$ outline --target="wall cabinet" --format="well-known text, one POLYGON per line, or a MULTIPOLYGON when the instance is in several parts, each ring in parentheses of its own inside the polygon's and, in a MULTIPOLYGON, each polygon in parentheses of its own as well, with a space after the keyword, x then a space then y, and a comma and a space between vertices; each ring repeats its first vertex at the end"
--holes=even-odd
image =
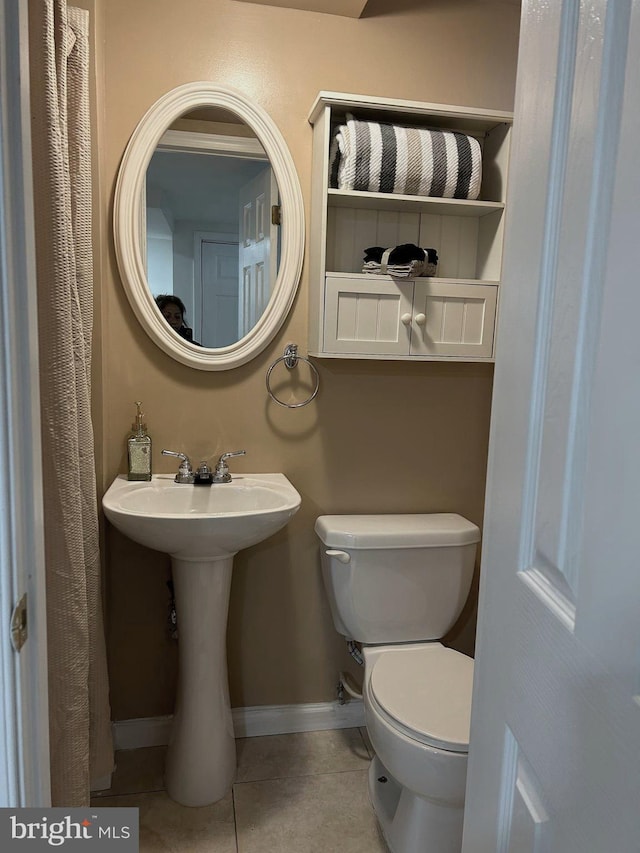
POLYGON ((492 358, 497 295, 497 285, 469 285, 454 281, 434 278, 384 281, 369 281, 370 275, 355 276, 333 274, 326 277, 323 349, 325 353, 388 357, 461 358, 492 358))
POLYGON ((500 280, 511 114, 326 92, 320 92, 309 116, 314 136, 309 258, 310 268, 310 306, 309 351, 314 357, 491 361, 494 356, 494 334, 500 280), (337 127, 345 121, 347 113, 366 120, 433 129, 456 130, 478 139, 482 150, 482 181, 479 200, 453 199, 336 189, 330 186, 330 146, 337 127), (389 248, 406 243, 438 250, 439 261, 436 276, 405 279, 362 273, 363 251, 372 245, 389 248))

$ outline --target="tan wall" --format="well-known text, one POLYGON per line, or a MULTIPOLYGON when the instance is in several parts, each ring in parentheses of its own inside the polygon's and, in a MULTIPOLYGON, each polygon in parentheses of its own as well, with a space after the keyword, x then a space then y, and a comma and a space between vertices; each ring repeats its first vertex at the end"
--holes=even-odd
MULTIPOLYGON (((266 369, 292 340, 306 353, 308 276, 305 268, 293 311, 273 345, 247 366, 228 372, 206 373, 185 368, 161 352, 140 329, 122 290, 107 229, 119 160, 136 123, 149 106, 169 88, 202 78, 237 87, 267 110, 282 131, 296 163, 308 212, 312 136, 306 117, 317 92, 322 89, 509 110, 513 105, 519 8, 511 3, 425 2, 371 0, 361 20, 222 0, 96 0, 100 75, 105 87, 98 97, 102 216, 105 223, 97 337, 102 358, 96 392, 102 451, 103 488, 125 467, 125 441, 136 399, 142 399, 154 445, 154 470, 172 472, 173 463, 159 455, 163 447, 186 451, 195 461, 245 447, 249 455, 233 462, 236 472, 284 471, 302 494, 302 509, 284 531, 235 558, 228 638, 231 692, 233 706, 328 701, 334 698, 338 670, 353 667, 331 622, 322 588, 313 523, 321 513, 457 511, 481 525, 492 377, 491 366, 462 364, 317 361, 322 387, 316 402, 301 410, 285 410, 267 401, 264 384, 266 369)), ((113 719, 160 715, 172 712, 177 649, 166 633, 168 558, 134 545, 108 527, 106 538, 108 637, 113 719)), ((473 597, 451 640, 459 649, 472 651, 475 620, 473 597)))

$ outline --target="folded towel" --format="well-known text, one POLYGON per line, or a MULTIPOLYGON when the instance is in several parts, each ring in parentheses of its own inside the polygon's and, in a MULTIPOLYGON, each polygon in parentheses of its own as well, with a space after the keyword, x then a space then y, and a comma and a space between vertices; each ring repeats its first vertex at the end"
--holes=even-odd
POLYGON ((384 249, 380 247, 366 248, 362 273, 377 274, 386 274, 396 277, 407 277, 436 276, 438 256, 435 249, 422 249, 412 244, 403 244, 392 249, 384 249))
POLYGON ((437 251, 432 248, 421 248, 414 244, 401 244, 391 249, 386 249, 383 247, 371 247, 364 250, 365 254, 364 261, 373 261, 380 262, 385 251, 390 251, 389 260, 390 264, 404 264, 413 260, 426 261, 431 264, 438 264, 438 258, 437 251))
POLYGON ((480 192, 482 169, 481 148, 477 139, 458 132, 434 130, 358 120, 348 113, 346 124, 337 127, 330 149, 330 186, 337 189, 463 199, 477 199, 480 192))
POLYGON ((428 276, 434 276, 437 268, 433 265, 427 265, 422 262, 414 261, 409 264, 403 265, 387 265, 370 262, 364 263, 362 271, 363 273, 380 275, 384 274, 399 278, 414 278, 428 276))

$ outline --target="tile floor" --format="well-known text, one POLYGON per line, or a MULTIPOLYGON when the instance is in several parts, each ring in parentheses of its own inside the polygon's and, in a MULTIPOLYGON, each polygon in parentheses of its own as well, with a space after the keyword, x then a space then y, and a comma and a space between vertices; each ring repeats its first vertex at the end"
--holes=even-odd
POLYGON ((139 808, 140 830, 140 853, 386 853, 387 849, 380 836, 367 794, 367 769, 371 754, 364 729, 353 728, 239 739, 237 743, 238 773, 232 791, 225 799, 211 806, 199 808, 185 808, 171 801, 164 791, 163 774, 165 746, 116 752, 116 768, 111 789, 96 796, 92 803, 97 806, 133 806, 139 808))

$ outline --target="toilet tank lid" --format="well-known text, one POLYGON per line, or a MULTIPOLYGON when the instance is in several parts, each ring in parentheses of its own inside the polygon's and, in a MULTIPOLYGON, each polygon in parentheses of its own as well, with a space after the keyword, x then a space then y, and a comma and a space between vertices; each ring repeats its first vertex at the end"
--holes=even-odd
POLYGON ((453 513, 433 513, 429 514, 329 515, 317 517, 315 531, 323 543, 328 546, 354 549, 377 548, 375 549, 457 546, 476 543, 480 540, 480 531, 477 526, 460 515, 453 513))

